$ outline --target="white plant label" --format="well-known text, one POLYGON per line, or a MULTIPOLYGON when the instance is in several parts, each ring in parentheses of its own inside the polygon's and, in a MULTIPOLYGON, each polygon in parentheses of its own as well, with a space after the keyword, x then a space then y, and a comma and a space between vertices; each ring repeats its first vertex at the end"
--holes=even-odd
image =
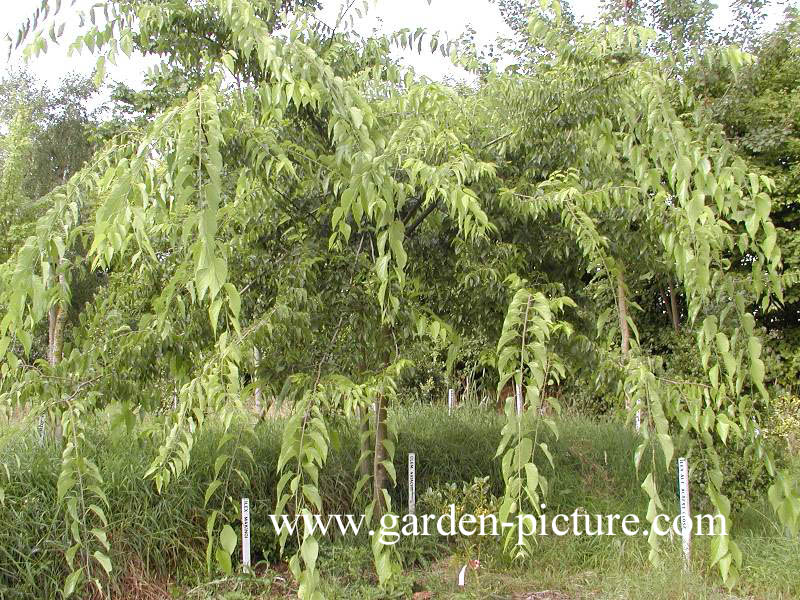
POLYGON ((408 458, 408 514, 415 514, 416 494, 416 462, 414 453, 409 453, 408 458))
POLYGON ((247 573, 250 569, 251 562, 250 551, 250 538, 251 532, 250 509, 249 498, 242 498, 241 503, 242 544, 242 560, 243 570, 247 573))
POLYGON ((38 422, 39 445, 43 447, 45 439, 45 434, 46 420, 45 415, 40 415, 38 422))
POLYGON ((522 384, 517 384, 515 389, 516 389, 515 397, 516 403, 516 414, 519 415, 522 413, 523 403, 522 388, 522 384))
POLYGON ((461 569, 459 572, 458 577, 457 583, 459 587, 465 587, 466 579, 467 564, 465 564, 461 569))
POLYGON ((680 499, 680 516, 682 541, 685 563, 688 568, 690 562, 691 550, 691 525, 689 487, 688 464, 687 458, 678 458, 678 476, 680 499))
POLYGON ((639 433, 641 428, 641 410, 639 407, 641 403, 637 398, 637 409, 635 416, 635 429, 636 433, 639 433))
POLYGON ((454 407, 455 403, 455 390, 451 388, 448 391, 448 415, 452 415, 452 411, 454 407))

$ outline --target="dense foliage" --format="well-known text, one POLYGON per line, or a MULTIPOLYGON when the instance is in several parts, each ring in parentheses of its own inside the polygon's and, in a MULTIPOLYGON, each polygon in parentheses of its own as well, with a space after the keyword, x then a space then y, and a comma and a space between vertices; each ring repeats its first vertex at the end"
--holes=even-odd
MULTIPOLYGON (((111 570, 107 484, 87 442, 92 413, 111 406, 125 435, 157 439, 158 449, 144 475, 165 491, 189 469, 196 437, 212 422, 224 427, 204 494, 207 570, 232 571, 236 501, 227 491, 233 477, 248 485, 248 472, 233 465, 253 459, 246 429, 233 419, 252 396, 290 406, 279 457, 276 512, 299 514, 323 510, 320 489, 332 443, 330 420, 342 415, 361 419, 357 495, 374 521, 392 510, 396 422, 386 416, 414 359, 441 355, 452 386, 459 377, 500 394, 507 384, 524 385, 524 416, 509 401, 498 453, 504 485, 499 514, 536 513, 551 489, 540 459, 553 459, 539 431, 559 432, 549 415, 563 406, 645 417, 634 457, 651 521, 664 505, 657 462, 669 469, 680 441, 713 509, 734 523, 723 457, 730 444, 764 469, 775 514, 794 532, 800 524, 800 491, 761 432, 782 382, 766 369, 776 323, 797 300, 785 292, 796 283, 790 267, 793 193, 787 151, 768 156, 755 132, 758 113, 729 98, 738 92, 774 116, 771 79, 792 78, 792 57, 775 59, 768 39, 759 62, 735 48, 708 42, 702 14, 675 28, 680 13, 656 11, 653 30, 629 15, 601 26, 578 25, 556 0, 522 14, 505 4, 521 38, 505 45, 511 65, 502 71, 471 48, 419 30, 365 38, 313 18, 314 3, 261 0, 106 0, 104 20, 85 27, 73 46, 99 53, 97 80, 122 51, 164 57, 146 92, 117 89, 123 115, 99 132, 105 143, 64 172, 59 185, 39 179, 42 211, 4 213, 2 219, 28 220, 29 230, 0 268, 0 401, 9 408, 29 403, 55 419, 56 442, 63 447, 56 499, 70 538, 64 596, 87 584, 103 591, 111 570), (422 79, 390 59, 394 46, 441 51, 480 75, 476 85, 451 86, 422 79), (681 53, 666 53, 662 27, 679 36, 681 53), (161 409, 160 428, 141 427, 140 415, 161 409)), ((318 538, 299 530, 288 562, 302 598, 319 598, 318 538)), ((7 137, 0 201, 7 207, 22 184, 17 166, 30 142, 30 119, 21 111, 7 137)), ((727 584, 735 584, 744 558, 733 536, 716 536, 710 557, 727 584)), ((371 545, 380 586, 389 591, 399 582, 400 557, 376 535, 371 545)), ((31 54, 45 50, 50 1, 16 40, 31 54)), ((512 530, 507 549, 523 559, 531 549, 514 547, 512 530)), ((652 532, 650 558, 659 561, 659 538, 652 532)), ((795 48, 789 24, 779 37, 795 48)))

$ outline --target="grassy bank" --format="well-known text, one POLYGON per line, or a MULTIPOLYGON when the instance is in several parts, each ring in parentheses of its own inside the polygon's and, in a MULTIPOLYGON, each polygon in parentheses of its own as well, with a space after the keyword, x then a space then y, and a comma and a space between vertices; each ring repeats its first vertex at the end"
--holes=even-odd
MULTIPOLYGON (((112 433, 106 417, 99 417, 88 438, 109 496, 108 527, 114 565, 113 593, 118 598, 163 598, 168 597, 235 598, 292 596, 290 578, 278 558, 275 537, 267 523, 275 502, 276 467, 282 429, 281 421, 259 422, 253 438, 245 440, 256 460, 238 462, 252 482, 246 490, 238 479, 229 481, 228 495, 251 498, 254 561, 261 578, 220 579, 206 573, 204 493, 212 472, 220 433, 212 428, 196 440, 190 469, 159 494, 142 476, 155 456, 156 442, 112 433)), ((510 563, 494 540, 455 540, 436 537, 402 541, 397 545, 406 567, 407 585, 402 594, 428 590, 433 597, 502 598, 535 591, 556 590, 570 598, 729 598, 716 588, 716 575, 707 563, 701 542, 696 545, 692 574, 683 574, 676 541, 665 541, 663 566, 656 568, 648 564, 646 539, 569 537, 540 539, 532 560, 510 563), (467 591, 458 591, 454 584, 457 569, 468 559, 479 559, 482 567, 471 573, 467 591)), ((7 428, 0 439, 3 467, 0 478, 4 499, 0 507, 0 598, 56 598, 66 572, 64 554, 71 542, 55 503, 60 456, 52 441, 41 448, 29 422, 7 428)), ((636 513, 643 518, 647 507, 632 460, 638 440, 620 424, 569 418, 559 423, 560 437, 544 432, 555 463, 555 472, 543 457, 538 466, 552 480, 547 512, 569 513, 579 506, 590 513, 636 513)), ((502 484, 498 461, 493 458, 503 423, 496 414, 475 409, 460 409, 450 418, 440 408, 422 407, 395 411, 398 435, 395 462, 399 479, 391 494, 397 507, 406 506, 406 456, 410 452, 417 454, 417 490, 421 497, 429 487, 436 491, 453 481, 459 486, 487 476, 489 492, 500 496, 502 484)), ((749 506, 737 532, 746 557, 745 582, 740 586, 743 597, 783 598, 800 597, 800 545, 783 537, 768 517, 764 505, 749 506)), ((344 538, 322 545, 320 564, 330 598, 366 598, 375 596, 369 547, 365 540, 344 538)), ((325 510, 330 513, 359 512, 351 503, 358 452, 358 432, 354 422, 333 422, 328 465, 320 480, 325 510)), ((668 514, 678 511, 672 474, 661 472, 659 478, 668 514)))

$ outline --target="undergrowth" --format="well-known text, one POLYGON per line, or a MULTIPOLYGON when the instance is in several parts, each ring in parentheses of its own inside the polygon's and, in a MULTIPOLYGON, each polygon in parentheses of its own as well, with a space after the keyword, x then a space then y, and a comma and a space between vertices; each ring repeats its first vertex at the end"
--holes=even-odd
MULTIPOLYGON (((106 484, 114 598, 270 598, 292 593, 290 578, 282 569, 268 515, 273 511, 282 421, 261 421, 250 444, 255 460, 237 465, 249 474, 250 488, 232 481, 228 492, 232 498, 251 498, 252 553, 257 573, 271 573, 270 577, 224 580, 206 572, 204 489, 212 473, 220 431, 212 427, 197 437, 190 468, 160 493, 143 476, 154 456, 158 441, 129 435, 125 429, 112 429, 110 415, 98 415, 88 441, 106 484)), ((458 565, 468 560, 479 559, 482 565, 471 577, 484 581, 484 593, 513 593, 517 586, 544 585, 564 590, 590 589, 605 591, 613 598, 614 587, 635 585, 625 577, 634 565, 657 579, 671 573, 668 565, 657 571, 646 562, 646 540, 626 538, 567 538, 539 540, 533 563, 510 563, 492 538, 452 539, 436 536, 402 540, 398 546, 407 574, 406 594, 425 589, 437 592, 434 598, 449 597, 458 565)), ((67 571, 64 555, 70 542, 55 500, 60 454, 52 439, 40 446, 34 427, 25 422, 7 425, 0 437, 0 499, 0 599, 56 598, 67 571)), ((484 495, 502 494, 502 478, 494 456, 503 422, 497 414, 476 408, 458 408, 451 417, 440 407, 418 407, 397 409, 390 417, 397 420, 397 486, 391 491, 395 508, 407 506, 406 457, 410 451, 416 454, 418 497, 454 482, 459 490, 484 477, 484 495)), ((572 418, 559 422, 560 438, 546 437, 555 463, 552 489, 547 501, 547 513, 570 513, 578 507, 590 513, 637 513, 642 519, 647 506, 632 459, 638 441, 632 433, 617 423, 572 418)), ((740 535, 749 552, 744 585, 774 585, 787 551, 797 554, 798 544, 785 539, 775 527, 765 506, 751 505, 740 516, 740 535)), ((332 539, 321 547, 320 563, 330 598, 367 598, 375 596, 369 545, 361 538, 332 539)), ((319 482, 326 513, 359 513, 350 498, 357 479, 358 424, 341 419, 332 424, 332 445, 326 469, 319 482)), ((677 513, 673 471, 667 474, 661 465, 659 480, 668 513, 677 513)), ((668 542, 667 557, 679 554, 668 542)), ((781 588, 800 595, 795 584, 781 588)), ((700 574, 711 569, 698 561, 700 574)), ((146 427, 155 416, 135 426, 146 427)), ((552 471, 545 461, 538 469, 552 471)))

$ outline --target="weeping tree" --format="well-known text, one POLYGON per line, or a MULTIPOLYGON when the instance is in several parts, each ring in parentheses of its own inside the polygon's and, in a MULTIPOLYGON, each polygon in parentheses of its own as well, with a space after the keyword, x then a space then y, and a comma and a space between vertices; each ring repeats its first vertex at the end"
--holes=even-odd
MULTIPOLYGON (((641 407, 650 423, 635 457, 637 466, 650 443, 659 444, 668 468, 672 461, 676 436, 683 434, 691 438, 690 455, 707 476, 706 492, 715 509, 728 520, 732 513, 722 485, 723 470, 718 451, 733 438, 743 441, 776 479, 769 496, 782 519, 797 528, 797 487, 778 472, 758 433, 758 418, 769 399, 764 380, 762 349, 751 307, 766 311, 771 293, 780 296, 780 253, 770 215, 770 180, 749 171, 726 143, 721 130, 707 120, 684 83, 668 78, 670 66, 652 58, 647 50, 655 34, 640 27, 593 29, 567 39, 562 35, 559 11, 555 10, 531 21, 530 30, 535 37, 535 66, 524 65, 540 78, 497 78, 507 95, 513 84, 516 111, 508 121, 523 125, 510 129, 498 152, 523 153, 522 165, 534 165, 537 156, 526 153, 535 132, 557 148, 554 156, 567 156, 567 164, 538 173, 530 167, 507 178, 497 198, 530 223, 555 214, 563 227, 573 235, 589 276, 597 333, 589 342, 606 357, 605 367, 618 371, 620 401, 632 414, 641 407), (689 326, 695 333, 705 378, 680 382, 665 376, 657 360, 641 351, 629 295, 630 284, 646 272, 667 272, 685 288, 689 326), (733 272, 732 264, 750 264, 749 278, 733 272), (560 83, 556 96, 543 81, 544 74, 560 83)), ((514 373, 524 374, 526 361, 532 378, 548 363, 541 349, 525 357, 524 326, 529 305, 519 302, 510 306, 509 318, 520 349, 520 366, 514 373)), ((732 537, 715 538, 712 559, 726 582, 736 581, 742 556, 732 537)), ((648 518, 652 519, 663 506, 653 475, 654 463, 641 484, 650 499, 648 518)), ((748 58, 729 47, 706 57, 736 69, 748 58)), ((658 560, 658 537, 651 533, 651 560, 658 560)), ((532 445, 525 445, 524 459, 532 445)))
MULTIPOLYGON (((248 431, 232 426, 234 417, 255 390, 269 390, 292 405, 281 448, 275 513, 321 513, 320 482, 331 442, 326 422, 330 414, 360 415, 362 436, 356 497, 364 500, 369 518, 384 529, 393 510, 387 488, 395 478, 393 425, 387 414, 411 343, 443 343, 455 349, 480 305, 506 298, 493 350, 501 388, 511 380, 525 385, 525 410, 519 416, 510 404, 498 454, 506 486, 500 517, 537 512, 550 487, 533 463, 534 453, 550 454, 537 432, 556 425, 536 410, 546 403, 559 408, 549 389, 568 375, 589 378, 579 359, 591 350, 615 384, 614 403, 647 416, 635 464, 656 445, 669 468, 677 436, 688 437, 693 464, 707 472, 707 494, 719 513, 730 518, 718 451, 733 438, 747 444, 775 479, 768 495, 780 519, 796 531, 800 515, 797 485, 777 469, 756 429, 768 396, 752 307, 781 292, 781 257, 770 216, 769 180, 747 171, 682 83, 669 78, 670 66, 648 50, 654 34, 641 26, 574 28, 554 1, 528 19, 528 45, 502 74, 422 30, 366 39, 318 21, 303 6, 241 0, 158 2, 108 0, 104 24, 87 27, 72 45, 99 53, 98 77, 121 50, 166 54, 161 73, 175 71, 189 94, 164 94, 165 110, 110 139, 88 164, 45 198, 50 208, 1 270, 0 398, 6 406, 30 402, 64 427, 58 503, 70 535, 64 596, 87 584, 103 591, 111 573, 104 484, 84 434, 94 412, 111 407, 128 435, 142 435, 135 414, 164 406, 159 450, 146 474, 160 491, 189 468, 195 436, 213 421, 226 429, 205 495, 208 569, 229 572, 236 536, 229 520, 236 510, 225 492, 230 476, 248 477, 230 466, 238 456, 249 457, 248 431), (684 287, 688 307, 685 328, 695 332, 705 375, 697 380, 671 380, 639 343, 630 290, 651 268, 670 275, 684 287), (480 86, 453 88, 416 77, 388 58, 393 45, 420 49, 424 44, 483 74, 480 86), (89 272, 102 281, 89 300, 73 309, 51 361, 36 360, 35 348, 48 338, 48 314, 67 314, 75 282, 89 272), (451 306, 428 289, 462 279, 471 281, 471 302, 451 306), (437 243, 453 254, 432 274, 430 247, 437 243), (730 268, 734 261, 751 265, 750 277, 730 268)), ((319 598, 318 538, 300 527, 289 564, 303 598, 319 598)), ((732 537, 718 536, 711 551, 724 581, 734 584, 743 558, 732 537)), ((392 548, 375 536, 372 550, 381 587, 393 588, 401 568, 392 548)), ((48 0, 18 35, 29 53, 43 51, 50 7, 48 0)), ((650 463, 641 472, 651 522, 663 506, 650 463)), ((735 49, 723 49, 707 58, 735 66, 747 58, 735 49)), ((526 557, 532 548, 514 545, 518 531, 507 531, 508 551, 526 557)), ((659 559, 658 538, 651 534, 651 559, 659 559)))

